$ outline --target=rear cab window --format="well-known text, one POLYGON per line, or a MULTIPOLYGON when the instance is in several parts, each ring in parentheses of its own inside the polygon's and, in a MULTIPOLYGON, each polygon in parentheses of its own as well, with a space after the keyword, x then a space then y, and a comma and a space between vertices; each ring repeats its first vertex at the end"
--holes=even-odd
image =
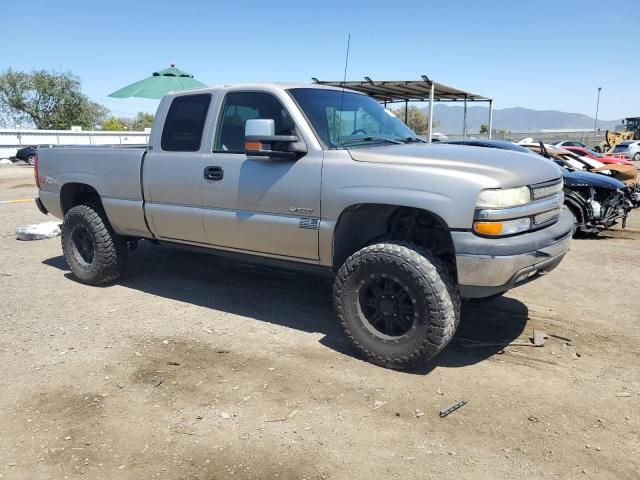
POLYGON ((161 138, 161 147, 163 151, 171 151, 194 152, 200 150, 203 132, 211 99, 211 94, 197 94, 193 95, 186 95, 175 97, 172 102, 165 120, 161 138))

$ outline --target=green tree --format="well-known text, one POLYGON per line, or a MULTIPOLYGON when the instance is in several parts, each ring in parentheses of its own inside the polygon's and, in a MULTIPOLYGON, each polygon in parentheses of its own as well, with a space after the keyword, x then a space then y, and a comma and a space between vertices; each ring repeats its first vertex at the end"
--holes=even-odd
POLYGON ((150 113, 146 112, 138 112, 136 116, 131 123, 131 130, 137 131, 141 131, 147 128, 151 128, 154 119, 154 115, 150 113))
POLYGON ((102 124, 102 130, 107 131, 122 131, 127 129, 127 124, 123 119, 112 116, 105 120, 102 124))
MULTIPOLYGON (((426 134, 428 130, 428 116, 420 109, 416 106, 412 105, 408 107, 407 120, 406 125, 417 134, 422 135, 426 134)), ((405 117, 406 107, 404 106, 399 109, 391 110, 401 121, 405 122, 405 117)), ((439 123, 434 121, 433 125, 434 129, 439 123)))
POLYGON ((32 124, 41 129, 68 129, 73 125, 78 125, 89 129, 103 121, 108 113, 107 109, 101 105, 92 101, 80 91, 80 80, 70 72, 49 72, 45 70, 25 72, 9 69, 0 74, 0 114, 5 118, 11 118, 15 122, 19 121, 32 124))
POLYGON ((489 130, 488 125, 483 123, 480 127, 480 132, 478 133, 485 134, 489 132, 489 130))

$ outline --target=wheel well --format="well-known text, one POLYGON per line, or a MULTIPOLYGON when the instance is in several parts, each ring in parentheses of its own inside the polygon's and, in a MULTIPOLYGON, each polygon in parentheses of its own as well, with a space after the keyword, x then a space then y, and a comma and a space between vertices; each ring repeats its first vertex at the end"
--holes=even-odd
POLYGON ((586 224, 588 220, 586 213, 589 213, 585 210, 588 208, 585 201, 582 196, 577 193, 572 192, 565 197, 565 203, 570 210, 576 215, 578 221, 582 224, 586 224))
POLYGON ((333 265, 335 269, 339 268, 349 256, 365 246, 376 242, 392 240, 412 242, 422 246, 441 259, 455 275, 456 270, 455 251, 449 228, 444 220, 437 215, 427 210, 417 208, 382 204, 358 204, 348 208, 341 214, 336 226, 333 243, 333 265))
POLYGON ((63 216, 70 209, 75 206, 88 203, 89 202, 97 202, 101 205, 100 197, 97 191, 90 185, 78 183, 68 183, 62 186, 60 197, 61 205, 63 216))
POLYGON ((579 223, 585 223, 583 207, 573 200, 567 199, 565 203, 566 203, 567 207, 574 215, 579 223))

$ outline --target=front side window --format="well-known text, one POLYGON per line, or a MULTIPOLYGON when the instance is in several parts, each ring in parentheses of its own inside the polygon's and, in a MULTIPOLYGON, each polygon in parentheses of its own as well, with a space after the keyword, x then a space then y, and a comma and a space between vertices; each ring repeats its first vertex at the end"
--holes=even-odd
POLYGON ((365 95, 351 92, 344 92, 340 90, 309 88, 295 88, 289 90, 309 120, 318 137, 326 148, 342 148, 349 146, 363 145, 371 141, 387 141, 391 143, 396 143, 410 141, 416 137, 415 133, 373 99, 365 95))
POLYGON ((161 139, 161 148, 165 151, 182 151, 189 152, 198 151, 200 148, 203 131, 211 98, 211 94, 198 94, 196 95, 187 95, 175 97, 172 102, 166 117, 161 139))
POLYGON ((275 135, 295 135, 295 125, 287 111, 275 97, 263 92, 232 92, 226 95, 219 122, 214 147, 214 152, 245 153, 245 124, 248 119, 273 119, 275 124, 275 135))

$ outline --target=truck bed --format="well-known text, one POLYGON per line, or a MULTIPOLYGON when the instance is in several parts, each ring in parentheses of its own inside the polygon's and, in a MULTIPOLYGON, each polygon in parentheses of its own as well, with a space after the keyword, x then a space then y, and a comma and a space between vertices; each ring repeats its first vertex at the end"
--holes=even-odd
POLYGON ((144 219, 141 183, 141 168, 146 146, 84 146, 40 147, 38 151, 38 175, 41 180, 40 198, 47 210, 59 218, 63 217, 60 201, 60 191, 66 183, 84 183, 93 187, 99 194, 106 212, 116 232, 124 235, 151 236, 144 219))

